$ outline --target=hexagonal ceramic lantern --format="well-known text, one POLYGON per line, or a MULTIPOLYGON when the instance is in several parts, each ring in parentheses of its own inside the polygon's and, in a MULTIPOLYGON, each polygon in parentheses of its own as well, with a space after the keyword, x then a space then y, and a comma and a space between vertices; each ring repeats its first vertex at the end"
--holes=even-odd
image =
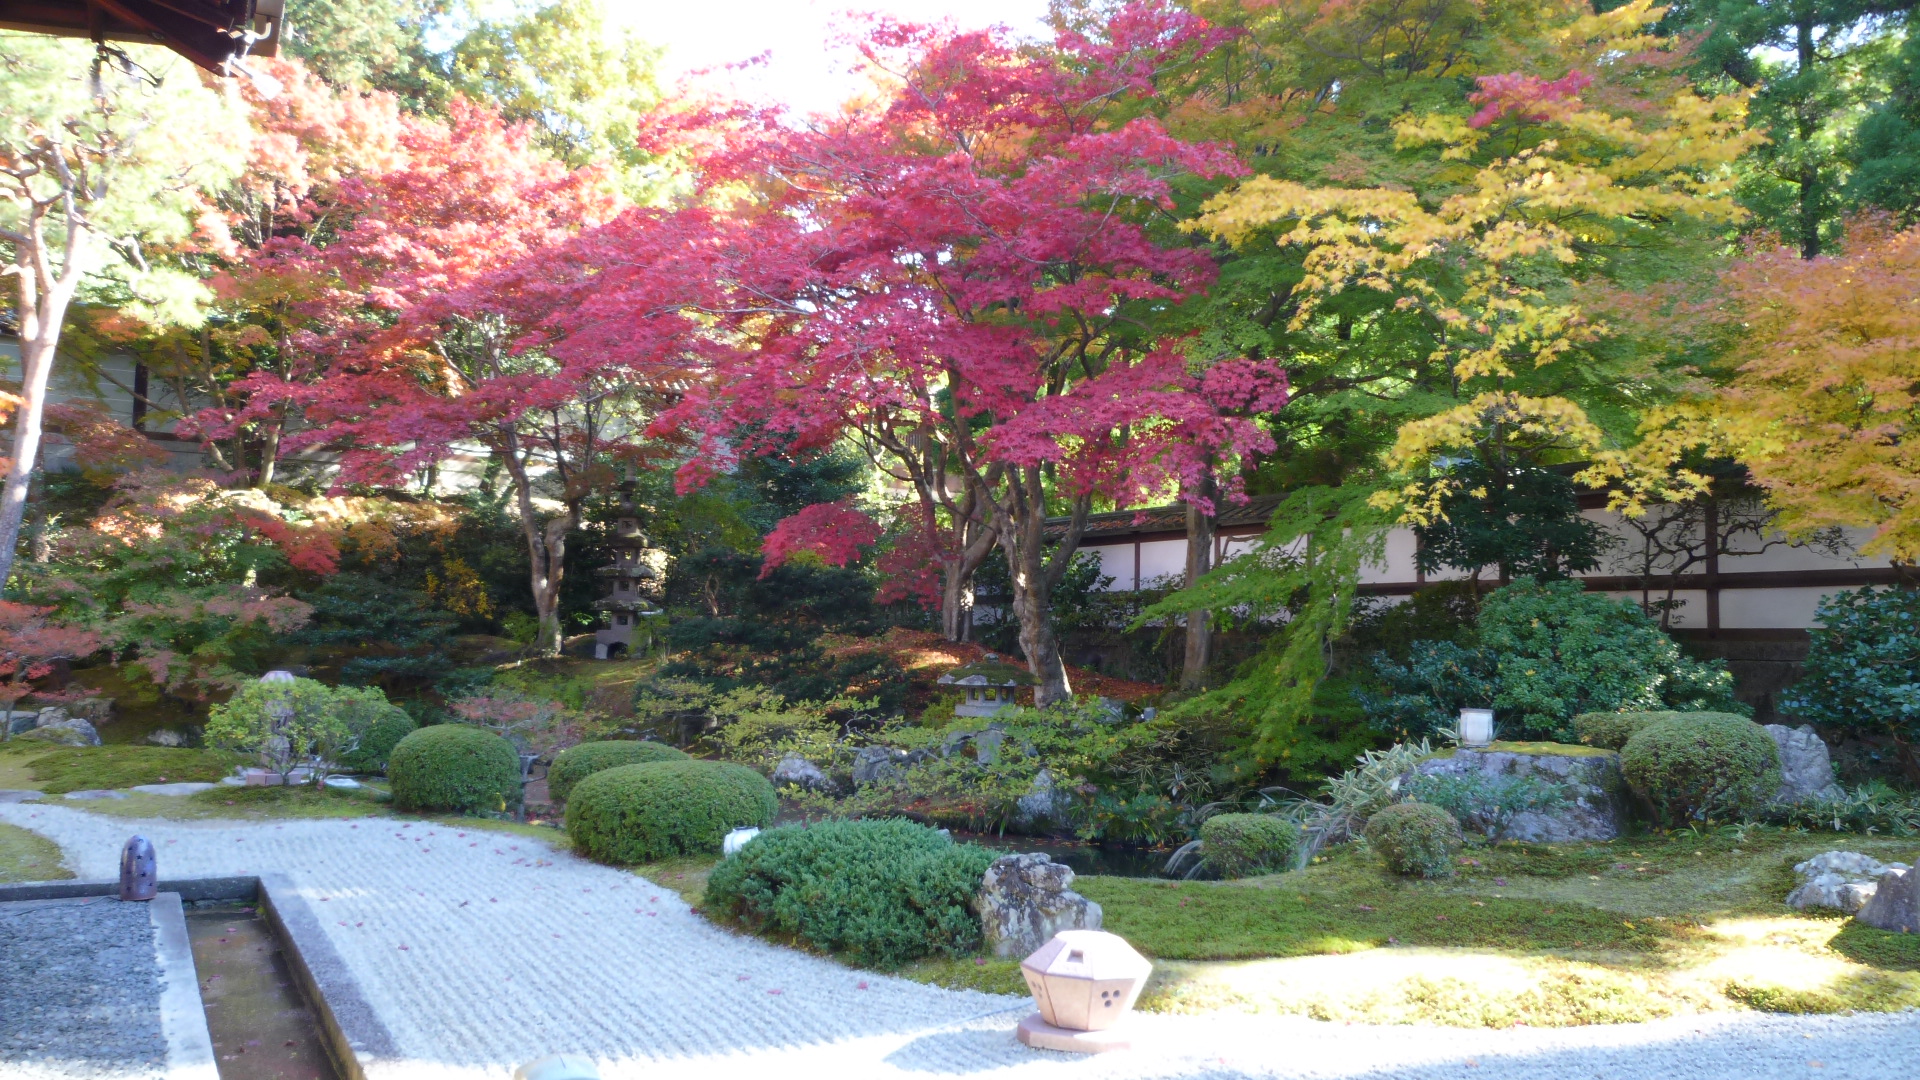
POLYGON ((1063 930, 1022 962, 1021 969, 1040 1011, 1019 1025, 1019 1040, 1031 1046, 1085 1052, 1124 1048, 1129 1043, 1121 1037, 1101 1037, 1131 1011, 1151 971, 1151 964, 1118 935, 1096 930, 1063 930))

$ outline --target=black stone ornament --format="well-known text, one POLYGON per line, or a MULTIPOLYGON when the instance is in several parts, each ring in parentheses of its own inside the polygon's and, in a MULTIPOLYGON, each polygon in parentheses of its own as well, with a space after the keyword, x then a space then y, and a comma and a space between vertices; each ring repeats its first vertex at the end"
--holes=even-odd
POLYGON ((157 893, 157 872, 154 848, 146 838, 136 835, 129 840, 123 850, 120 868, 119 899, 123 901, 151 901, 157 893))

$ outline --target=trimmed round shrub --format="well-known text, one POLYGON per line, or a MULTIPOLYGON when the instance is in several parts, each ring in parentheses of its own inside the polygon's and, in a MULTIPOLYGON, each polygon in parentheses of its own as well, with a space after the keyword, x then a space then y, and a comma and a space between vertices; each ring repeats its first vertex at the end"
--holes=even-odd
POLYGON ((1300 834, 1299 826, 1273 815, 1234 813, 1216 815, 1205 819, 1199 831, 1206 864, 1222 878, 1237 878, 1292 870, 1300 834))
POLYGON ((689 760, 688 754, 662 743, 637 741, 601 741, 581 744, 563 751, 555 757, 547 775, 548 793, 555 802, 565 802, 575 786, 589 775, 619 766, 665 761, 689 760))
POLYGON ((1593 712, 1578 714, 1573 720, 1573 729, 1579 743, 1602 749, 1621 750, 1631 738, 1647 725, 1658 720, 1686 714, 1662 711, 1628 711, 1624 712, 1593 712))
POLYGON ((773 785, 757 771, 742 765, 689 759, 624 765, 591 774, 572 787, 565 814, 566 831, 579 851, 593 858, 615 864, 643 863, 677 855, 718 853, 724 835, 736 827, 769 825, 778 809, 773 785))
POLYGON ((1711 817, 1747 815, 1767 804, 1778 791, 1781 780, 1777 745, 1763 727, 1743 717, 1724 713, 1703 712, 1671 715, 1646 725, 1627 742, 1621 753, 1622 770, 1629 785, 1663 824, 1675 825, 1711 817))
POLYGON ((1464 843, 1458 822, 1444 809, 1420 802, 1403 802, 1391 805, 1374 814, 1367 823, 1365 834, 1369 843, 1380 855, 1388 868, 1396 874, 1429 878, 1451 877, 1454 872, 1454 859, 1464 843))
POLYGON ((509 741, 484 729, 462 724, 441 724, 419 729, 399 740, 389 756, 387 771, 395 806, 401 810, 478 811, 502 812, 518 801, 520 794, 520 769, 518 755, 509 741))
POLYGON ((363 773, 384 772, 388 765, 392 752, 403 739, 416 730, 415 720, 402 709, 389 703, 377 689, 369 688, 373 694, 363 699, 344 698, 338 702, 349 728, 356 735, 353 749, 341 755, 337 763, 344 770, 363 773))
POLYGON ((771 933, 858 964, 891 968, 928 955, 963 956, 980 948, 982 925, 973 904, 996 853, 972 844, 957 844, 933 828, 901 820, 859 820, 781 827, 761 834, 711 872, 703 904, 709 912, 758 932, 771 933))

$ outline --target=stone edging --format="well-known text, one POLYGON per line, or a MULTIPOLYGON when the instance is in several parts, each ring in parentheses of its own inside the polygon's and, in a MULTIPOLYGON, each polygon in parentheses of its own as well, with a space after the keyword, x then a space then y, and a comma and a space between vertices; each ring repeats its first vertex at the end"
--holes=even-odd
MULTIPOLYGON (((160 895, 150 908, 165 981, 160 1008, 169 1047, 169 1080, 218 1080, 184 919, 182 901, 231 901, 255 904, 279 942, 303 994, 313 1008, 322 1038, 345 1080, 367 1080, 370 1065, 396 1056, 391 1035, 367 1002, 357 982, 292 882, 283 874, 256 876, 158 881, 160 895)), ((0 885, 0 902, 118 895, 118 882, 57 882, 0 885)))
POLYGON ((174 892, 159 892, 148 907, 163 984, 159 1002, 162 1031, 167 1045, 167 1080, 219 1080, 213 1045, 199 992, 197 974, 185 921, 181 895, 174 892))

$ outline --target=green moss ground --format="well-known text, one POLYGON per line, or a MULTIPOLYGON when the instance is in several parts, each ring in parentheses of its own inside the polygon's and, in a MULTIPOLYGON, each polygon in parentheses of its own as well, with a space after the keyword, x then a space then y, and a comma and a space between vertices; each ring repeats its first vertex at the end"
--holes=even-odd
POLYGON ((239 755, 212 750, 112 744, 99 747, 62 747, 26 740, 9 741, 0 753, 0 787, 36 788, 50 795, 89 789, 121 789, 138 785, 169 782, 214 782, 229 774, 245 759, 239 755))
POLYGON ((17 883, 72 878, 72 873, 63 866, 57 845, 33 832, 0 823, 0 883, 17 883))

